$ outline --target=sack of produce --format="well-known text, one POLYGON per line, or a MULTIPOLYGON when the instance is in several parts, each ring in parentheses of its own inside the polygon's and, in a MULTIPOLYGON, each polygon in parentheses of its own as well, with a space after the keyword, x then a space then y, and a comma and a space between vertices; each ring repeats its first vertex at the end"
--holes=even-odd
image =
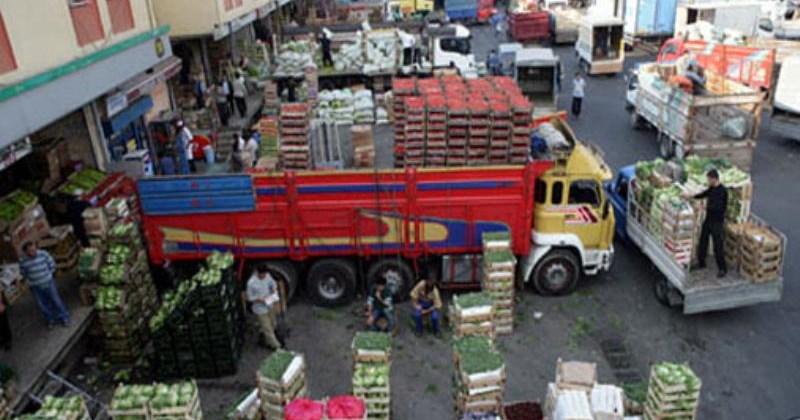
POLYGON ((285 420, 322 420, 324 415, 324 408, 323 404, 313 400, 305 398, 297 398, 286 406, 284 411, 285 415, 285 420))
POLYGON ((338 396, 328 400, 325 409, 326 416, 327 420, 363 419, 366 413, 366 408, 363 400, 352 396, 338 396))
POLYGON ((747 120, 743 117, 736 117, 727 120, 722 123, 721 127, 722 135, 725 137, 733 139, 742 139, 746 136, 748 127, 747 120))

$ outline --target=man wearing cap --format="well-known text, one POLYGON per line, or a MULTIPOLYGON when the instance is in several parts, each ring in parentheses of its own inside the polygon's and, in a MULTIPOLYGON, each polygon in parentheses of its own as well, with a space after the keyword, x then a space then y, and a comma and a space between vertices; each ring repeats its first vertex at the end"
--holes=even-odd
POLYGON ((714 253, 715 258, 718 269, 718 278, 726 277, 727 270, 724 252, 724 224, 727 207, 728 195, 726 187, 720 183, 719 174, 716 169, 710 169, 707 174, 707 180, 709 187, 704 191, 692 197, 696 199, 706 199, 706 217, 702 226, 698 249, 698 268, 702 269, 706 267, 706 259, 709 243, 709 236, 713 239, 714 253))

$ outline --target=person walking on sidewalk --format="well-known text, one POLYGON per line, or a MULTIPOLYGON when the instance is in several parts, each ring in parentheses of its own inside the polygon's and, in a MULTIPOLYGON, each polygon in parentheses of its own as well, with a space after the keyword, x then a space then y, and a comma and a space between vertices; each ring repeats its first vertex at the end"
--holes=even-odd
POLYGON ((234 81, 233 84, 233 94, 235 103, 241 118, 247 118, 247 101, 246 103, 247 91, 246 84, 244 75, 241 72, 234 81))
POLYGON ((709 236, 713 240, 714 254, 718 270, 718 277, 723 279, 727 274, 727 269, 724 250, 724 230, 725 214, 727 209, 728 197, 727 188, 721 184, 718 171, 715 169, 710 169, 707 174, 707 182, 709 186, 706 190, 696 195, 691 196, 684 194, 684 198, 706 199, 706 217, 703 223, 698 248, 698 268, 702 269, 706 267, 706 259, 709 243, 709 236))
POLYGON ((573 92, 572 109, 572 113, 577 119, 580 115, 582 110, 582 103, 584 98, 585 92, 586 83, 585 81, 579 72, 576 72, 573 81, 573 92))
POLYGON ((266 264, 260 264, 248 281, 246 291, 247 300, 252 303, 252 311, 256 316, 260 326, 261 332, 266 345, 274 351, 282 347, 275 333, 275 329, 277 324, 277 308, 280 298, 276 282, 269 272, 266 264))
POLYGON ((57 321, 67 328, 70 324, 70 316, 59 294, 54 278, 54 274, 56 270, 56 263, 50 254, 43 250, 39 250, 35 243, 27 242, 22 246, 23 254, 19 263, 21 274, 28 283, 38 305, 44 316, 48 329, 52 329, 57 321))

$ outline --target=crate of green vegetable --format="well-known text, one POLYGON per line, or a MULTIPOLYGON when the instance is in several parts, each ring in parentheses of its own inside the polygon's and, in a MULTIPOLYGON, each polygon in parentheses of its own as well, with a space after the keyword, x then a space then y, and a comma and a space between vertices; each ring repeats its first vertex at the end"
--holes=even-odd
POLYGON ((303 355, 283 350, 278 350, 265 360, 258 369, 257 376, 259 387, 261 389, 279 392, 287 390, 299 380, 305 380, 305 364, 303 355))
POLYGON ((355 335, 351 345, 355 362, 382 362, 389 363, 391 357, 392 339, 391 335, 386 333, 367 331, 369 332, 357 332, 355 335))
POLYGON ((508 250, 511 245, 511 240, 509 232, 486 232, 482 234, 482 239, 483 247, 485 252, 501 251, 508 250))
POLYGON ((486 293, 480 292, 457 295, 454 296, 453 301, 454 314, 458 321, 471 322, 476 322, 486 320, 491 320, 493 316, 493 302, 491 296, 486 293))
POLYGON ((83 400, 80 396, 66 397, 60 398, 47 395, 44 399, 43 403, 39 410, 33 414, 33 418, 38 419, 67 420, 91 420, 88 410, 83 400))
POLYGON ((493 386, 500 384, 505 380, 505 365, 504 360, 501 354, 493 349, 488 351, 467 351, 460 354, 460 359, 457 366, 461 383, 468 389, 493 386))
POLYGON ((197 386, 194 381, 188 381, 169 385, 165 384, 160 384, 156 385, 154 395, 149 402, 149 406, 152 419, 176 420, 181 419, 190 420, 202 418, 197 386))

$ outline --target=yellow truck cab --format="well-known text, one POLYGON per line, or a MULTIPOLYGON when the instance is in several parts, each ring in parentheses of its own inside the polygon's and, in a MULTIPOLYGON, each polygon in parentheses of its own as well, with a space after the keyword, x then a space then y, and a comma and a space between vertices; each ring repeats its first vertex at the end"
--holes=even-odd
POLYGON ((399 0, 396 2, 400 4, 401 13, 405 16, 411 15, 417 13, 428 13, 434 11, 434 2, 431 0, 399 0))
POLYGON ((554 166, 539 178, 535 187, 534 222, 530 255, 523 262, 521 272, 525 279, 531 282, 537 291, 545 295, 567 294, 575 288, 582 274, 592 275, 609 270, 613 260, 613 240, 615 220, 611 205, 604 192, 603 183, 611 179, 612 175, 599 150, 588 144, 577 141, 571 129, 555 118, 551 123, 564 137, 570 145, 569 149, 553 154, 554 166))

